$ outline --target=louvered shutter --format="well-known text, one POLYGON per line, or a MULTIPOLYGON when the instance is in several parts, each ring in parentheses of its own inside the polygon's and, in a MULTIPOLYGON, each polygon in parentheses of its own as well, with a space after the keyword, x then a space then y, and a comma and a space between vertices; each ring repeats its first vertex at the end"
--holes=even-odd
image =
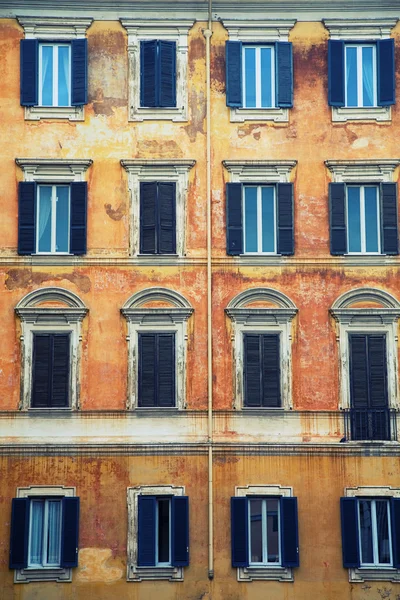
POLYGON ((19 182, 18 207, 18 255, 30 255, 36 252, 36 209, 35 211, 37 188, 35 182, 19 182))
POLYGON ((396 569, 400 569, 400 498, 391 498, 391 528, 392 538, 393 560, 393 565, 396 569))
POLYGON ((385 106, 395 104, 396 100, 395 71, 395 49, 394 38, 377 40, 377 80, 378 102, 378 106, 385 106))
POLYGON ((343 107, 345 104, 345 80, 344 59, 345 51, 344 42, 341 40, 328 40, 328 99, 329 105, 334 106, 343 107))
POLYGON ((29 524, 29 498, 12 498, 12 506, 10 530, 10 543, 9 566, 10 569, 22 569, 27 566, 28 552, 29 524))
POLYGON ((159 70, 158 79, 158 88, 159 98, 157 104, 160 107, 176 107, 176 43, 171 41, 166 41, 160 40, 158 43, 158 66, 159 70))
POLYGON ((171 564, 176 567, 189 566, 189 500, 187 496, 173 496, 171 500, 172 504, 171 509, 171 516, 172 520, 171 525, 171 543, 172 555, 171 564))
POLYGON ((54 334, 52 337, 53 348, 52 363, 51 396, 51 407, 67 407, 69 403, 69 377, 70 355, 70 334, 54 334))
POLYGON ((33 361, 32 384, 32 400, 31 404, 34 408, 51 406, 51 384, 52 362, 52 334, 34 334, 33 341, 33 361))
POLYGON ((140 105, 143 107, 157 107, 157 83, 156 79, 157 47, 157 40, 151 40, 149 41, 141 41, 140 46, 140 62, 141 66, 140 89, 140 105))
POLYGON ((248 501, 246 497, 231 497, 231 544, 232 566, 235 567, 249 567, 248 532, 248 501))
POLYGON ((276 60, 276 105, 283 108, 293 107, 293 69, 292 46, 292 42, 278 42, 275 44, 276 60))
POLYGON ((38 75, 39 53, 39 45, 37 39, 25 39, 20 41, 20 104, 23 106, 36 106, 38 103, 38 75))
POLYGON ((382 251, 384 254, 395 255, 399 254, 398 243, 398 227, 397 194, 397 183, 382 183, 380 187, 381 193, 381 219, 382 223, 381 227, 382 231, 382 251))
POLYGON ((265 335, 261 336, 262 348, 262 407, 278 407, 281 405, 280 382, 280 339, 279 335, 274 334, 272 335, 265 335))
POLYGON ((158 382, 157 397, 157 405, 161 407, 173 407, 175 404, 175 334, 157 334, 157 373, 156 373, 158 382))
POLYGON ((372 408, 386 408, 388 404, 387 381, 386 336, 382 335, 367 335, 368 347, 369 384, 369 406, 372 408))
POLYGON ((330 250, 332 255, 342 255, 347 253, 347 239, 346 216, 346 191, 344 183, 329 183, 329 199, 330 221, 330 250))
POLYGON ((369 379, 367 353, 367 336, 362 334, 358 335, 352 335, 349 337, 350 347, 350 386, 351 404, 353 408, 368 408, 369 404, 369 389, 368 381, 369 379))
POLYGON ((282 566, 287 567, 299 567, 299 552, 298 529, 298 522, 297 499, 296 497, 280 497, 281 523, 281 544, 282 566))
POLYGON ((248 407, 257 407, 261 406, 262 385, 262 361, 261 336, 257 334, 246 334, 244 337, 244 405, 248 407))
POLYGON ((239 255, 243 253, 243 227, 242 204, 242 184, 238 183, 226 183, 226 217, 227 223, 226 227, 227 243, 227 254, 232 255, 239 255))
POLYGON ((158 183, 158 252, 161 254, 172 254, 176 252, 176 186, 175 182, 158 183))
POLYGON ((138 495, 138 566, 144 567, 149 566, 155 566, 156 558, 156 498, 153 496, 138 495))
POLYGON ((293 183, 277 183, 277 250, 279 254, 286 255, 290 255, 294 254, 294 214, 293 191, 293 183))
POLYGON ((341 514, 342 549, 343 565, 346 568, 358 568, 360 565, 359 546, 358 539, 358 516, 357 499, 355 498, 342 497, 340 500, 341 514))
POLYGON ((157 209, 157 182, 140 182, 140 253, 145 254, 155 254, 156 250, 157 209))
POLYGON ((64 568, 78 567, 79 530, 80 501, 79 497, 64 497, 62 500, 62 529, 61 552, 61 557, 60 566, 64 568))
POLYGON ((87 45, 87 39, 77 39, 71 41, 71 71, 72 85, 71 104, 74 106, 78 106, 87 104, 88 88, 88 68, 87 45))
POLYGON ((70 206, 70 253, 76 255, 84 255, 87 251, 87 182, 72 182, 70 186, 71 201, 70 206))
POLYGON ((138 405, 141 407, 149 407, 156 406, 156 334, 152 334, 139 334, 139 358, 138 381, 138 405))
POLYGON ((226 41, 226 105, 232 107, 242 107, 243 103, 242 96, 242 43, 237 41, 226 41))

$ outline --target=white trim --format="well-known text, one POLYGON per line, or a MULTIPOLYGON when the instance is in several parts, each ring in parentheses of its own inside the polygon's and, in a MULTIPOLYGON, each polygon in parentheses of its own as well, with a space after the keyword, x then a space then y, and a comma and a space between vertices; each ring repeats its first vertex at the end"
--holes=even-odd
POLYGON ((29 181, 55 183, 67 183, 85 181, 84 175, 86 171, 94 162, 90 159, 59 159, 27 158, 16 158, 15 162, 22 170, 24 174, 24 181, 29 181))
POLYGON ((56 107, 60 108, 58 101, 59 87, 58 89, 59 71, 59 54, 58 49, 61 47, 68 48, 68 79, 67 83, 68 87, 68 104, 63 108, 70 108, 71 103, 72 83, 71 51, 71 46, 67 43, 47 42, 49 43, 39 43, 39 63, 38 86, 38 105, 42 108, 51 108, 56 107), (43 75, 42 71, 43 59, 43 48, 45 47, 52 48, 52 78, 53 82, 52 97, 52 105, 43 105, 43 75))
MULTIPOLYGON (((345 56, 344 61, 344 65, 345 73, 347 73, 347 49, 352 48, 356 49, 356 61, 357 83, 357 108, 372 108, 368 106, 363 105, 363 92, 364 88, 363 83, 363 55, 362 50, 365 48, 372 48, 372 72, 373 94, 373 103, 372 107, 377 107, 377 87, 376 52, 376 44, 353 44, 349 43, 345 44, 344 51, 345 56)), ((345 81, 345 104, 348 109, 348 98, 347 100, 348 90, 347 81, 345 81)))
POLYGON ((332 181, 339 182, 363 184, 369 183, 392 182, 394 178, 394 171, 400 164, 400 159, 363 159, 343 160, 329 159, 324 161, 326 166, 332 174, 332 181))
POLYGON ((297 164, 297 160, 223 160, 222 163, 229 173, 231 182, 248 183, 258 183, 263 184, 283 182, 290 182, 292 171, 297 164))
POLYGON ((265 185, 249 186, 244 185, 242 192, 243 224, 243 254, 247 256, 250 255, 257 255, 269 256, 277 254, 277 216, 276 187, 272 185, 265 185), (246 250, 246 208, 245 204, 246 200, 246 190, 251 187, 256 188, 256 206, 257 226, 256 230, 257 236, 257 250, 251 252, 246 250), (273 190, 273 196, 272 200, 273 206, 273 221, 274 243, 273 251, 263 251, 263 225, 262 210, 263 206, 262 197, 262 190, 265 188, 269 188, 273 190))
MULTIPOLYGON (((36 255, 43 254, 59 254, 56 246, 57 232, 57 201, 58 203, 57 189, 60 185, 52 185, 40 184, 37 186, 36 211, 36 244, 35 253, 36 255), (51 187, 51 226, 50 245, 50 249, 42 252, 39 251, 39 233, 40 211, 41 210, 40 203, 40 188, 45 187, 51 187)), ((68 185, 68 219, 67 223, 68 227, 68 248, 60 253, 65 254, 69 254, 70 240, 70 233, 69 235, 70 225, 71 199, 71 191, 68 185)))
POLYGON ((276 109, 275 88, 275 47, 272 45, 261 44, 256 46, 252 45, 244 45, 242 55, 242 68, 243 80, 242 99, 243 107, 249 111, 256 109, 276 109), (256 97, 256 107, 246 107, 246 71, 245 64, 246 66, 245 49, 254 48, 255 52, 255 75, 256 97), (262 107, 262 97, 261 92, 263 75, 262 77, 261 60, 261 49, 270 49, 270 63, 271 71, 269 84, 271 96, 271 106, 262 107))
POLYGON ((363 18, 359 19, 355 18, 333 18, 323 19, 323 24, 330 33, 330 39, 353 41, 363 41, 389 38, 392 30, 396 25, 399 17, 387 17, 385 18, 363 18))
POLYGON ((367 121, 386 122, 391 121, 391 106, 365 107, 338 107, 332 106, 332 122, 337 122, 341 123, 349 121, 367 121))
POLYGON ((349 187, 358 188, 359 192, 360 212, 359 210, 360 224, 360 251, 348 251, 347 254, 360 255, 370 254, 382 255, 381 242, 381 228, 380 205, 380 190, 378 185, 361 185, 350 184, 346 186, 346 211, 347 233, 347 248, 350 248, 350 233, 349 218, 348 214, 349 210, 349 194, 348 196, 349 187), (377 234, 377 251, 367 251, 366 247, 367 243, 366 236, 366 231, 367 225, 365 217, 365 187, 376 189, 376 212, 377 234))

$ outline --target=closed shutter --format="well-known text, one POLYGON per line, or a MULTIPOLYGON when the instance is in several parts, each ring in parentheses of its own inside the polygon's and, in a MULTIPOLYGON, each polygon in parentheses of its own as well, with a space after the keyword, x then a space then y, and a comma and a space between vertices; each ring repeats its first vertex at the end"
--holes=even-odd
POLYGON ((140 88, 140 105, 143 107, 157 107, 157 75, 156 71, 157 51, 157 40, 151 40, 149 41, 141 41, 140 46, 140 63, 141 67, 140 88))
POLYGON ((158 79, 158 90, 159 96, 157 106, 162 107, 176 107, 176 43, 171 41, 163 41, 161 39, 158 43, 158 66, 159 70, 158 79))
POLYGON ((278 407, 281 405, 280 390, 280 339, 279 335, 274 334, 272 335, 263 335, 262 338, 262 407, 278 407))
POLYGON ((292 42, 278 42, 275 44, 276 54, 276 105, 283 108, 292 107, 293 105, 293 69, 292 46, 292 42))
POLYGON ((273 334, 246 334, 244 337, 244 405, 250 407, 278 407, 281 405, 280 382, 280 340, 279 335, 273 334))
POLYGON ((153 496, 149 496, 139 495, 138 500, 138 566, 144 567, 149 566, 155 566, 156 560, 156 498, 153 496))
POLYGON ((171 541, 172 555, 171 564, 176 567, 189 566, 189 499, 185 496, 173 496, 171 502, 172 502, 171 511, 172 520, 171 527, 171 541))
POLYGON ((243 226, 242 203, 242 184, 238 183, 226 183, 226 218, 227 254, 232 255, 239 255, 243 253, 243 226))
POLYGON ((32 407, 36 408, 51 407, 63 407, 68 406, 69 388, 69 356, 70 338, 69 334, 34 334, 33 353, 32 396, 32 407))
POLYGON ((140 253, 145 254, 156 254, 156 229, 157 217, 156 213, 157 199, 157 182, 140 182, 140 253))
POLYGON ((157 371, 156 373, 158 382, 157 391, 157 405, 161 407, 173 407, 175 404, 175 334, 157 334, 157 371))
POLYGON ((342 255, 347 253, 347 239, 346 216, 346 191, 344 183, 329 183, 329 199, 330 221, 330 250, 332 255, 342 255))
POLYGON ((377 40, 377 71, 378 105, 381 106, 385 106, 395 104, 396 100, 395 71, 395 49, 394 38, 377 40))
POLYGON ((253 334, 246 334, 244 337, 244 404, 248 407, 257 407, 261 406, 262 383, 262 360, 260 340, 261 335, 253 334))
POLYGON ((393 560, 393 565, 396 569, 400 569, 400 498, 391 498, 391 528, 392 538, 393 560))
POLYGON ((19 182, 19 188, 18 211, 18 255, 30 255, 36 252, 36 209, 35 211, 37 190, 35 182, 19 182))
POLYGON ((345 82, 344 59, 344 52, 345 54, 344 43, 342 40, 329 40, 328 45, 328 101, 331 106, 343 107, 345 104, 345 82))
POLYGON ((53 338, 52 372, 51 391, 51 407, 64 407, 68 406, 69 388, 69 376, 70 354, 70 335, 54 335, 53 338))
POLYGON ((372 335, 354 334, 349 337, 350 345, 350 373, 351 395, 351 404, 353 408, 384 408, 388 405, 387 382, 386 351, 386 339, 384 335, 372 335))
POLYGON ((397 199, 397 183, 381 183, 381 215, 382 227, 382 251, 384 254, 395 255, 399 254, 398 241, 398 222, 397 199))
POLYGON ((287 567, 299 567, 299 552, 298 529, 298 522, 297 499, 296 497, 280 497, 281 523, 281 544, 282 566, 287 567))
POLYGON ((293 183, 277 183, 277 253, 284 255, 294 255, 294 214, 293 191, 293 183))
POLYGON ((232 567, 249 567, 248 530, 248 501, 246 497, 231 497, 231 545, 232 567))
POLYGON ((70 205, 71 209, 70 214, 70 253, 76 255, 84 255, 87 251, 87 182, 72 182, 70 186, 71 201, 70 205))
POLYGON ((12 506, 10 530, 10 543, 9 566, 10 569, 22 569, 27 566, 28 554, 29 520, 29 498, 12 498, 12 506))
POLYGON ((173 182, 167 182, 158 184, 158 253, 163 254, 172 254, 176 252, 176 184, 173 182))
POLYGON ((138 405, 141 407, 149 407, 156 406, 156 334, 152 334, 139 334, 139 352, 138 387, 138 405))
POLYGON ((20 104, 23 106, 36 106, 38 103, 38 75, 39 53, 39 45, 37 39, 26 39, 20 41, 20 104))
POLYGON ((71 62, 72 84, 71 104, 74 106, 78 106, 87 104, 88 88, 88 68, 87 45, 87 39, 77 39, 71 41, 71 62))
POLYGON ((79 530, 80 502, 79 497, 64 497, 62 500, 62 530, 61 553, 61 557, 60 566, 64 568, 78 567, 79 530))
POLYGON ((369 400, 371 408, 384 408, 388 406, 387 379, 387 371, 386 366, 387 362, 386 355, 386 336, 382 335, 368 335, 368 352, 369 374, 369 400))
POLYGON ((369 404, 368 398, 369 394, 369 387, 368 382, 369 376, 368 371, 367 348, 367 335, 351 335, 349 339, 350 347, 350 370, 351 404, 353 408, 368 408, 369 404))
POLYGON ((360 561, 358 537, 358 515, 357 498, 352 498, 343 497, 340 499, 341 515, 342 549, 343 565, 346 568, 358 568, 360 565, 360 561))
POLYGON ((242 96, 242 43, 237 41, 226 41, 226 105, 232 107, 242 107, 243 103, 242 96))

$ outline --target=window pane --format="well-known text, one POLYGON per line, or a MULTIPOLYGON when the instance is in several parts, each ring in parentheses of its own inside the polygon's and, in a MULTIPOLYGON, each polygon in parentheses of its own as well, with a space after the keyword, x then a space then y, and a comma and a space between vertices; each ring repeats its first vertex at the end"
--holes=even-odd
POLYGON ((170 561, 170 498, 164 498, 162 499, 158 499, 158 563, 169 563, 170 561))
POLYGON ((70 62, 69 53, 69 49, 70 50, 68 46, 59 46, 58 49, 58 106, 69 106, 69 97, 70 77, 69 73, 70 69, 69 62, 70 62))
POLYGON ((258 248, 257 223, 257 187, 245 187, 244 191, 245 197, 245 252, 257 252, 258 248))
POLYGON ((69 186, 57 186, 56 191, 57 195, 56 212, 56 252, 69 252, 69 186))
POLYGON ((244 48, 244 54, 245 66, 244 70, 245 74, 244 96, 244 102, 245 106, 251 108, 256 106, 256 48, 244 48))
POLYGON ((374 91, 373 68, 373 47, 362 47, 362 72, 363 94, 363 106, 374 106, 374 91))
POLYGON ((360 229, 361 225, 360 220, 360 187, 348 187, 347 194, 348 192, 348 228, 349 248, 349 252, 361 252, 361 234, 360 229))
POLYGON ((268 558, 268 563, 279 563, 279 500, 276 498, 267 499, 267 536, 268 558))
POLYGON ((51 252, 51 204, 52 186, 39 186, 39 205, 37 229, 38 237, 38 252, 51 252))
POLYGON ((42 100, 42 105, 47 106, 53 106, 53 46, 42 46, 41 49, 41 70, 41 78, 42 100))
POLYGON ((42 565, 42 553, 43 531, 43 523, 44 501, 31 500, 30 523, 29 555, 29 565, 42 565))
POLYGON ((275 231, 274 198, 274 189, 271 187, 263 187, 262 190, 262 252, 275 252, 275 231))
POLYGON ((360 534, 361 556, 361 563, 366 564, 372 564, 373 562, 372 528, 371 507, 371 501, 367 500, 359 500, 360 526, 360 534))
POLYGON ((391 564, 390 555, 390 543, 389 539, 388 516, 388 510, 389 506, 387 501, 383 500, 376 500, 375 504, 376 508, 376 512, 378 545, 378 562, 382 564, 391 564))
POLYGON ((376 187, 364 187, 365 203, 365 217, 366 239, 366 252, 379 252, 378 239, 378 222, 377 189, 376 187))
POLYGON ((357 90, 357 49, 354 45, 353 47, 346 47, 346 82, 347 104, 349 107, 358 105, 357 90))
POLYGON ((261 107, 271 107, 273 103, 272 102, 272 91, 271 87, 272 77, 272 48, 261 48, 260 53, 261 51, 261 107))
POLYGON ((60 562, 61 527, 61 501, 56 500, 48 502, 48 549, 47 564, 59 564, 60 562))
POLYGON ((249 501, 250 507, 250 562, 257 563, 263 562, 262 543, 262 500, 258 499, 252 499, 249 501))

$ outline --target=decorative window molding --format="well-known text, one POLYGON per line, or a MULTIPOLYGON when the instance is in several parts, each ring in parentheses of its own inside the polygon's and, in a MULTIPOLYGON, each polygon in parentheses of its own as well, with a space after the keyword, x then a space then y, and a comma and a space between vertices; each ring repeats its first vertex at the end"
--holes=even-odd
POLYGON ((94 162, 90 159, 54 159, 16 158, 15 162, 22 170, 24 174, 24 181, 44 182, 53 183, 63 182, 67 183, 85 181, 84 175, 86 171, 94 162))
MULTIPOLYGON (((174 159, 129 159, 120 161, 128 173, 128 183, 130 195, 130 254, 138 257, 140 249, 140 182, 176 182, 176 248, 177 256, 181 257, 185 255, 186 224, 187 214, 187 196, 189 180, 189 171, 195 164, 196 160, 174 159)), ((148 258, 147 254, 141 256, 148 258)))
MULTIPOLYGON (((280 367, 281 389, 281 405, 280 409, 293 409, 292 390, 291 343, 292 343, 291 323, 298 310, 292 301, 281 292, 268 288, 253 288, 240 293, 230 301, 225 311, 232 321, 233 327, 232 336, 234 373, 233 374, 233 388, 234 392, 233 409, 253 410, 244 406, 244 379, 243 375, 244 367, 243 359, 244 355, 243 340, 244 333, 275 333, 280 335, 280 367), (267 303, 266 308, 259 305, 263 302, 267 303), (257 303, 257 307, 251 306, 253 303, 257 303)), ((277 410, 272 408, 264 408, 261 410, 277 410)))
POLYGON ((330 159, 325 161, 325 164, 331 173, 333 182, 355 183, 369 183, 392 182, 395 169, 400 165, 400 159, 367 159, 345 160, 334 160, 330 159))
MULTIPOLYGON (((186 408, 186 362, 187 340, 187 321, 194 310, 186 299, 179 293, 169 289, 156 287, 143 290, 132 295, 120 310, 128 322, 128 388, 127 409, 138 409, 138 334, 146 332, 175 332, 176 388, 176 402, 173 410, 186 408), (150 305, 155 302, 166 303, 164 307, 155 307, 150 305)), ((164 413, 168 408, 155 409, 164 413)), ((139 410, 149 410, 147 407, 139 410)))
POLYGON ((54 287, 49 287, 30 292, 20 300, 15 308, 15 312, 20 317, 22 330, 20 339, 22 360, 21 371, 21 381, 20 410, 38 411, 43 410, 55 410, 54 408, 48 409, 31 408, 32 384, 32 369, 33 337, 35 333, 43 332, 60 333, 70 333, 70 340, 69 405, 68 409, 56 409, 60 410, 75 410, 79 408, 80 374, 80 360, 81 322, 89 310, 78 296, 66 289, 54 287))
POLYGON ((159 496, 185 496, 185 486, 161 485, 158 486, 148 485, 133 487, 127 489, 128 519, 128 533, 127 552, 128 556, 127 569, 127 581, 158 580, 166 579, 172 581, 183 581, 183 567, 177 567, 171 566, 159 567, 155 566, 149 567, 142 567, 138 566, 138 498, 140 495, 159 496))
POLYGON ((230 174, 230 181, 233 183, 267 183, 290 182, 292 171, 297 164, 297 160, 243 160, 239 161, 235 160, 224 160, 223 164, 230 174))
POLYGON ((168 12, 163 19, 133 19, 125 18, 121 19, 121 23, 128 33, 129 87, 129 121, 159 120, 188 121, 188 94, 187 75, 188 53, 188 33, 194 23, 193 19, 180 18, 175 20, 169 18, 168 12), (162 108, 158 107, 152 108, 140 106, 140 42, 146 40, 155 40, 153 39, 171 41, 176 42, 176 107, 162 108))

